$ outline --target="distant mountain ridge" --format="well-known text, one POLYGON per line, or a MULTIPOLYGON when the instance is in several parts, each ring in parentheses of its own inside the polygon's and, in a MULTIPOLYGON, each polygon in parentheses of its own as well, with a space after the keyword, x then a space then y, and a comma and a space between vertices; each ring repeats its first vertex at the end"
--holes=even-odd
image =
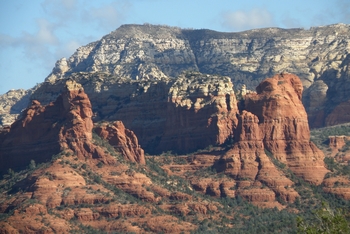
MULTIPOLYGON (((75 73, 85 72, 97 74, 102 72, 110 75, 113 79, 118 78, 136 80, 156 80, 176 78, 185 71, 194 71, 209 74, 217 74, 230 77, 235 89, 239 89, 244 83, 249 90, 255 88, 264 78, 273 76, 274 74, 286 72, 295 74, 300 78, 305 89, 303 100, 309 119, 310 127, 319 127, 337 124, 350 121, 350 114, 342 111, 342 116, 338 115, 337 106, 343 107, 348 105, 349 95, 347 94, 350 87, 347 80, 350 76, 349 62, 350 40, 350 25, 338 24, 311 28, 307 30, 299 28, 293 29, 267 28, 231 33, 218 32, 205 29, 193 30, 174 27, 145 24, 143 25, 124 25, 97 41, 81 47, 68 59, 64 58, 57 61, 52 72, 46 79, 45 85, 55 85, 61 79, 66 79, 75 73)), ((59 93, 47 95, 34 92, 30 99, 39 98, 39 102, 46 103, 55 99, 59 93)), ((8 114, 5 110, 1 115, 8 114)))

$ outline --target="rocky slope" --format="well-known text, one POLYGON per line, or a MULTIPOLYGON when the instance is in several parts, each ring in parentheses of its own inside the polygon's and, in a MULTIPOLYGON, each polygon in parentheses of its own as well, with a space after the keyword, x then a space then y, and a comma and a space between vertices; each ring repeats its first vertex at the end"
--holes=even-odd
POLYGON ((92 72, 96 71, 114 74, 120 77, 135 79, 158 79, 165 76, 170 77, 177 77, 182 71, 193 70, 205 73, 232 76, 233 83, 240 84, 246 80, 250 80, 247 88, 254 88, 264 77, 284 71, 297 74, 301 79, 304 86, 308 87, 312 84, 314 79, 318 79, 329 69, 338 69, 342 62, 348 55, 349 25, 338 24, 328 26, 312 28, 308 30, 300 29, 285 29, 273 28, 259 29, 235 33, 224 33, 207 30, 186 30, 165 26, 143 25, 125 25, 105 36, 101 40, 80 48, 69 58, 58 61, 52 73, 46 80, 53 80, 61 77, 66 73, 85 71, 92 72))
MULTIPOLYGON (((2 173, 6 171, 10 168, 17 169, 27 167, 32 160, 38 163, 49 161, 53 155, 60 153, 63 150, 76 155, 79 159, 88 159, 97 158, 107 164, 116 161, 108 156, 98 147, 93 144, 92 133, 93 128, 91 103, 82 86, 74 81, 69 80, 65 82, 64 92, 55 101, 45 106, 41 105, 38 101, 34 100, 31 106, 24 111, 21 118, 11 125, 11 127, 0 133, 0 160, 1 164, 0 169, 2 173)), ((127 142, 129 136, 124 135, 124 138, 127 142)), ((130 142, 137 142, 134 137, 130 142)), ((142 160, 143 154, 138 156, 142 160)), ((133 149, 130 145, 127 150, 133 149)), ((114 134, 118 137, 118 131, 114 134)), ((120 147, 124 150, 124 144, 120 147)))
MULTIPOLYGON (((49 83, 57 83, 58 79, 70 77, 72 73, 81 72, 97 73, 102 72, 123 79, 156 81, 167 78, 176 78, 184 71, 196 71, 208 74, 217 74, 230 77, 233 84, 239 89, 245 83, 248 89, 254 89, 264 78, 272 76, 277 73, 288 72, 299 76, 305 89, 303 100, 309 119, 310 127, 319 127, 337 124, 349 121, 349 115, 344 108, 348 105, 349 75, 349 51, 350 29, 349 25, 340 24, 304 29, 285 29, 273 28, 259 29, 235 33, 225 33, 208 30, 188 30, 172 27, 147 25, 124 25, 104 37, 100 40, 79 48, 71 57, 62 59, 57 62, 52 72, 45 80, 49 83)), ((107 93, 106 98, 102 100, 107 103, 111 90, 105 87, 110 83, 106 79, 102 79, 95 83, 93 89, 98 90, 102 97, 107 93)), ((53 100, 49 94, 43 95, 38 101, 53 100)), ((108 115, 108 106, 102 113, 108 115)), ((32 98, 39 99, 36 93, 32 98)))
POLYGON ((27 107, 30 100, 30 98, 31 90, 25 91, 27 90, 20 89, 18 90, 11 90, 6 93, 2 95, 0 95, 0 126, 8 126, 12 124, 16 119, 21 111, 27 107))
POLYGON ((125 158, 126 159, 132 162, 136 162, 141 164, 145 164, 144 150, 143 150, 138 143, 138 140, 135 134, 130 130, 125 128, 125 127, 121 121, 117 121, 112 124, 107 124, 107 123, 100 125, 96 126, 94 130, 101 138, 107 140, 109 144, 122 153, 125 158))

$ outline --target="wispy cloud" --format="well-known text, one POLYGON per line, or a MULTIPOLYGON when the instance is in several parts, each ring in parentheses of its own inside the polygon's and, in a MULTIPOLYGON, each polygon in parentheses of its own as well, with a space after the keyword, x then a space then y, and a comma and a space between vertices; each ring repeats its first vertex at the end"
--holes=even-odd
POLYGON ((44 65, 48 61, 53 61, 53 56, 52 52, 51 47, 55 47, 59 46, 59 40, 54 33, 54 26, 49 22, 45 19, 36 19, 37 31, 31 33, 24 30, 19 37, 13 37, 8 35, 2 34, 0 36, 0 45, 8 48, 21 49, 26 59, 30 61, 34 61, 39 62, 40 65, 44 65))
POLYGON ((96 27, 101 28, 107 30, 114 30, 116 26, 121 24, 125 18, 127 13, 131 6, 130 2, 128 1, 121 1, 117 2, 113 2, 106 5, 101 6, 97 7, 92 7, 85 9, 82 15, 82 20, 96 27))
POLYGON ((77 0, 45 0, 41 5, 42 8, 48 17, 60 27, 67 27, 76 19, 79 12, 79 1, 77 0))
POLYGON ((41 17, 35 20, 36 31, 23 30, 18 37, 0 33, 0 47, 7 48, 12 48, 18 51, 19 49, 24 56, 21 59, 33 64, 43 67, 49 71, 53 68, 55 61, 63 57, 69 57, 78 47, 88 43, 116 28, 122 24, 131 5, 129 0, 122 0, 109 2, 100 4, 93 1, 83 0, 45 0, 40 5, 44 13, 41 17))
POLYGON ((249 11, 227 11, 222 14, 222 25, 226 28, 230 30, 245 30, 254 28, 265 27, 273 26, 273 18, 269 11, 266 10, 266 9, 256 8, 249 11))

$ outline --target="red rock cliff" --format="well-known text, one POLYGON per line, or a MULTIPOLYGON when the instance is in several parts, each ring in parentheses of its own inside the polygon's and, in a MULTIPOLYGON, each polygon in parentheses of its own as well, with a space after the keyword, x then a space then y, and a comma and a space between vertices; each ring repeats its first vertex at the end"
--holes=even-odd
POLYGON ((102 138, 108 141, 111 145, 122 153, 125 159, 142 164, 145 164, 145 159, 143 150, 138 143, 138 139, 137 138, 133 131, 125 128, 124 124, 120 121, 116 121, 112 124, 103 124, 99 126, 95 127, 96 133, 102 138))
POLYGON ((239 117, 238 126, 235 133, 236 141, 233 146, 219 161, 217 165, 218 171, 223 171, 236 179, 240 180, 237 193, 246 198, 254 202, 264 202, 266 199, 270 202, 274 202, 276 197, 279 196, 286 201, 292 202, 300 195, 292 188, 285 189, 294 183, 282 174, 284 172, 279 171, 271 161, 271 159, 265 154, 263 142, 263 133, 259 126, 259 119, 253 114, 244 110, 239 117), (256 185, 262 183, 268 186, 268 189, 257 186, 256 185), (254 186, 256 187, 250 192, 246 191, 247 187, 254 186), (270 195, 268 197, 264 196, 265 193, 270 195), (259 191, 260 196, 255 193, 259 191))
POLYGON ((200 148, 204 148, 210 145, 215 145, 224 143, 228 138, 233 136, 233 131, 237 123, 237 119, 236 115, 238 111, 236 98, 233 89, 233 85, 228 77, 223 77, 193 73, 192 76, 184 76, 179 78, 172 86, 169 92, 167 107, 166 111, 167 117, 164 129, 164 133, 161 138, 157 151, 160 152, 170 150, 181 153, 191 152, 200 148))
POLYGON ((257 94, 248 94, 245 98, 245 109, 251 112, 258 117, 263 136, 263 141, 265 148, 269 151, 280 161, 287 164, 295 174, 314 184, 320 184, 324 176, 327 172, 323 162, 324 155, 310 140, 310 134, 306 111, 301 101, 303 87, 301 81, 296 75, 288 74, 281 74, 264 80, 257 88, 257 94))
POLYGON ((105 155, 103 150, 92 143, 92 133, 93 123, 91 119, 92 115, 91 104, 81 85, 71 81, 67 81, 65 91, 53 102, 46 106, 42 106, 38 101, 33 101, 31 106, 23 113, 22 117, 13 124, 0 143, 0 171, 5 171, 9 168, 17 169, 27 166, 32 159, 38 163, 50 160, 52 156, 58 153, 62 150, 69 150, 76 154, 78 158, 98 158, 106 163, 113 163, 115 159, 105 155))

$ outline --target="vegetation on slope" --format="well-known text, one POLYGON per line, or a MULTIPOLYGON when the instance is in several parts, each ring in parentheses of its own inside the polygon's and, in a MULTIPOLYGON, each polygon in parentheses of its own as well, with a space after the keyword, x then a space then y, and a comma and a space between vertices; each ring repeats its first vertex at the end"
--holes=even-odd
MULTIPOLYGON (((119 160, 117 165, 112 167, 98 161, 89 162, 80 160, 72 153, 63 151, 52 158, 51 162, 37 165, 32 161, 26 170, 15 172, 10 169, 0 182, 0 201, 3 207, 13 198, 18 198, 33 191, 33 186, 28 179, 34 176, 44 177, 53 182, 57 179, 54 173, 50 171, 50 167, 57 164, 74 173, 83 177, 87 184, 80 187, 70 187, 64 188, 62 195, 67 198, 76 194, 76 189, 84 190, 88 194, 102 198, 93 203, 78 200, 72 203, 64 202, 55 207, 47 207, 48 214, 35 214, 36 222, 41 223, 41 228, 50 231, 56 230, 52 224, 56 220, 64 220, 63 213, 73 210, 74 216, 65 220, 70 224, 70 233, 92 233, 115 232, 115 231, 127 233, 131 230, 146 232, 167 232, 171 229, 164 224, 154 223, 157 218, 166 216, 172 228, 176 227, 179 232, 204 233, 298 233, 311 233, 317 226, 315 222, 324 216, 327 223, 339 223, 345 231, 348 227, 350 202, 323 191, 322 187, 310 185, 294 175, 285 165, 276 160, 272 160, 276 166, 294 182, 294 188, 301 196, 292 204, 282 202, 285 208, 281 210, 275 208, 271 209, 257 207, 237 196, 235 198, 210 196, 193 190, 186 179, 169 173, 163 169, 164 165, 186 165, 186 157, 174 156, 169 152, 159 156, 148 156, 147 165, 143 166, 128 162, 105 141, 94 134, 94 142, 119 160), (111 179, 120 176, 132 177, 141 174, 150 179, 151 183, 141 185, 137 188, 143 193, 138 193, 129 188, 113 183, 111 179), (140 210, 145 209, 145 212, 133 213, 121 213, 115 216, 100 211, 114 205, 122 207, 135 207, 140 210), (79 211, 90 210, 99 218, 89 222, 81 220, 79 211), (330 216, 324 212, 324 203, 328 204, 326 211, 332 211, 334 215, 330 216), (205 203, 206 212, 199 212, 198 207, 202 207, 205 203), (108 224, 111 229, 107 230, 102 224, 108 224), (45 228, 49 223, 53 226, 45 228)), ((1 226, 11 222, 18 212, 22 215, 26 215, 23 211, 36 204, 46 206, 40 200, 32 197, 25 200, 2 211, 0 218, 1 226)), ((192 173, 186 171, 186 176, 196 176, 200 178, 208 178, 219 179, 227 176, 208 167, 192 173)), ((336 162, 327 163, 329 169, 336 171, 342 170, 336 162)), ((209 147, 207 151, 213 151, 209 147)))

